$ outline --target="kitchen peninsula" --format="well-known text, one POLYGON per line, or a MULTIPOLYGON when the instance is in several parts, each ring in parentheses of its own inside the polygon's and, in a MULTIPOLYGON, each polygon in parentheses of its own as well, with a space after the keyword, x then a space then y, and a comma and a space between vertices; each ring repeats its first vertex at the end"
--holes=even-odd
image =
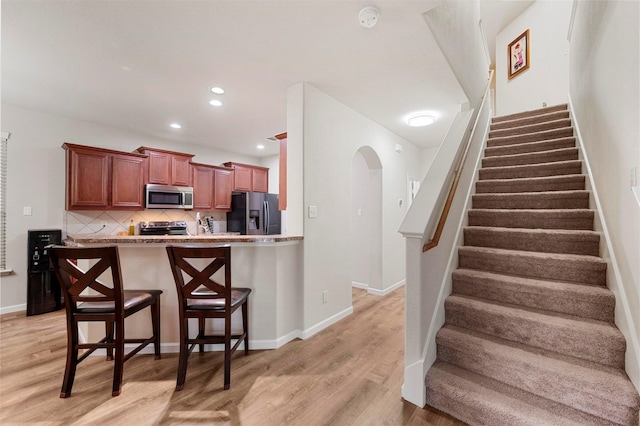
MULTIPOLYGON (((193 236, 180 236, 176 235, 158 236, 137 235, 133 236, 120 236, 93 234, 67 235, 66 244, 85 247, 104 245, 118 245, 124 289, 161 289, 161 339, 163 352, 179 352, 178 339, 179 334, 177 298, 176 290, 165 247, 172 244, 197 246, 210 245, 230 245, 232 249, 232 282, 234 287, 247 287, 253 289, 249 301, 249 325, 250 349, 275 349, 298 337, 302 328, 302 267, 301 236, 212 234, 193 236)), ((141 313, 132 316, 126 324, 127 334, 144 336, 150 328, 150 318, 141 313)), ((84 330, 90 339, 103 334, 103 330, 91 323, 84 330)), ((240 327, 241 318, 234 315, 231 327, 240 327)), ((214 329, 222 331, 221 324, 213 322, 214 329)))

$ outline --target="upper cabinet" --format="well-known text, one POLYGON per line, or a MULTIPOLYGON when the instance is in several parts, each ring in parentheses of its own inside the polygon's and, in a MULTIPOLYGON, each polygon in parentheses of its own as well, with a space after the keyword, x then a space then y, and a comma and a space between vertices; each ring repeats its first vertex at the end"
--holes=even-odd
POLYGON ((223 165, 234 170, 234 183, 233 190, 237 191, 258 192, 268 192, 268 175, 269 169, 264 167, 250 165, 232 162, 228 162, 223 165))
POLYGON ((148 174, 147 183, 181 186, 193 186, 192 175, 190 162, 194 155, 145 147, 144 146, 137 149, 138 152, 148 155, 149 159, 148 174))
POLYGON ((203 164, 193 163, 192 162, 194 195, 194 210, 212 210, 231 211, 231 199, 233 183, 233 176, 234 170, 227 168, 203 164))
POLYGON ((66 210, 104 210, 108 209, 131 210, 140 210, 144 208, 143 188, 147 171, 147 156, 142 154, 128 153, 66 143, 62 145, 66 152, 66 210))

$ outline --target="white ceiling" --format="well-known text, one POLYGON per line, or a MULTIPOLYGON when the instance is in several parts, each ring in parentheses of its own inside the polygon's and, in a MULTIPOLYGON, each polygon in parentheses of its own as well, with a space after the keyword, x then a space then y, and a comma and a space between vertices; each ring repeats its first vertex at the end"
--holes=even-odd
MULTIPOLYGON (((200 144, 256 156, 277 154, 277 144, 267 138, 286 131, 286 89, 304 80, 419 147, 438 147, 465 97, 429 31, 421 14, 440 2, 431 0, 341 0, 293 0, 271 1, 170 0, 140 1, 2 0, 2 102, 13 105, 121 128, 175 141, 177 151, 181 142, 200 144), (408 128, 402 118, 416 110, 432 110, 441 114, 437 124, 424 128, 408 128), (381 13, 377 25, 369 30, 360 26, 356 16, 364 6, 376 6, 381 13), (207 90, 212 86, 222 86, 227 93, 217 96, 207 90), (211 107, 208 102, 215 97, 224 103, 221 107, 211 107), (180 131, 168 127, 173 121, 182 124, 180 131), (268 146, 263 152, 255 150, 258 142, 268 146)), ((526 1, 481 0, 482 21, 492 52, 496 33, 533 2, 526 1)))

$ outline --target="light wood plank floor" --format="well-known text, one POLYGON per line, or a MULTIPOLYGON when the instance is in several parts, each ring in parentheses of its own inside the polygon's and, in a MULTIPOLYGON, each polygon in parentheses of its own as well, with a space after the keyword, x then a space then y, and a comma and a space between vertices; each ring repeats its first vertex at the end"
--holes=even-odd
POLYGON ((456 420, 433 409, 421 409, 402 400, 404 319, 404 289, 399 289, 386 297, 369 295, 363 290, 353 289, 354 314, 309 339, 292 341, 278 350, 252 351, 248 357, 238 350, 232 361, 231 390, 223 391, 222 353, 193 354, 190 358, 185 389, 180 392, 174 392, 178 354, 165 354, 157 361, 150 355, 137 355, 125 364, 123 390, 119 397, 111 398, 112 364, 97 356, 91 357, 79 365, 71 398, 59 399, 66 348, 66 331, 63 311, 25 318, 24 313, 7 314, 0 317, 0 425, 123 425, 231 425, 236 426, 305 425, 462 425, 456 420))

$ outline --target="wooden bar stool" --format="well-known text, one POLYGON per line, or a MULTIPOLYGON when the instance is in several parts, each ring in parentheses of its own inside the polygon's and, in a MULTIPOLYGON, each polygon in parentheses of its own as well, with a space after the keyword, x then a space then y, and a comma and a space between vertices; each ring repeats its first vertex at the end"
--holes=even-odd
POLYGON ((61 285, 65 303, 68 341, 66 366, 60 397, 65 398, 70 396, 77 365, 97 349, 102 348, 106 349, 108 360, 113 360, 115 355, 112 396, 118 396, 121 391, 124 363, 150 343, 154 344, 155 359, 160 359, 160 298, 161 290, 123 290, 122 278, 119 261, 118 250, 116 246, 88 248, 55 246, 49 251, 55 272, 61 285), (144 339, 125 339, 124 318, 150 306, 153 333, 152 337, 144 339), (105 337, 95 343, 79 343, 78 323, 85 321, 101 321, 105 323, 105 337), (77 260, 91 260, 93 265, 86 273, 76 265, 77 260), (110 269, 112 286, 103 283, 98 278, 110 269), (139 343, 132 351, 125 355, 124 346, 128 343, 139 343), (80 349, 89 349, 79 357, 80 349))
POLYGON ((204 353, 204 344, 224 343, 224 389, 230 389, 230 372, 231 356, 243 341, 245 354, 249 353, 248 336, 248 298, 251 288, 231 288, 231 251, 229 246, 217 247, 190 247, 168 246, 167 251, 177 290, 178 298, 180 329, 180 351, 176 391, 182 390, 185 382, 188 358, 195 345, 199 345, 200 354, 204 353), (205 334, 205 322, 207 318, 224 318, 224 334, 205 334), (231 334, 231 315, 240 307, 242 307, 243 332, 239 334, 231 334), (189 318, 198 318, 198 335, 194 338, 189 337, 189 318), (213 279, 214 274, 224 267, 221 283, 213 279), (206 266, 199 268, 193 264, 201 264, 195 259, 205 259, 206 266), (235 345, 231 345, 232 338, 236 340, 235 345))

